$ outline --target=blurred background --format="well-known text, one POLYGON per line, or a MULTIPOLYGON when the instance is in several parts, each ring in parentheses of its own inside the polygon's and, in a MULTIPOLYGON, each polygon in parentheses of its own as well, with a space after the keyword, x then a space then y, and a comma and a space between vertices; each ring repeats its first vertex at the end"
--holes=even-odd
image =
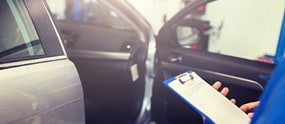
MULTIPOLYGON (((266 55, 274 55, 277 42, 278 42, 279 35, 284 9, 284 0, 276 0, 273 2, 269 0, 228 0, 226 1, 219 1, 214 7, 208 6, 207 9, 206 18, 211 20, 211 25, 219 26, 220 22, 224 22, 223 27, 220 38, 216 41, 209 41, 209 51, 220 53, 226 53, 230 55, 251 59, 260 56, 261 52, 267 51, 266 55), (255 51, 251 50, 253 46, 258 49, 261 51, 255 51), (244 49, 241 52, 238 48, 244 49), (232 10, 230 11, 224 11, 226 10, 232 10), (227 13, 229 12, 235 12, 233 13, 227 13), (236 35, 240 35, 237 37, 236 35)), ((185 3, 191 2, 191 0, 129 0, 145 17, 149 21, 156 32, 158 32, 165 20, 167 20, 173 16, 174 14, 185 6, 185 3)))
MULTIPOLYGON (((259 59, 263 59, 263 57, 269 57, 274 56, 279 35, 284 9, 284 0, 276 0, 273 2, 269 0, 227 0, 218 2, 213 6, 207 6, 206 12, 201 19, 209 20, 211 27, 222 28, 222 31, 214 32, 215 33, 219 33, 217 37, 212 37, 209 40, 209 44, 208 51, 213 52, 254 60, 259 59), (252 51, 253 45, 257 50, 252 51), (242 51, 238 48, 242 48, 242 51)), ((140 12, 151 25, 157 35, 163 24, 184 7, 187 3, 191 4, 191 0, 127 0, 140 12)), ((49 4, 54 4, 52 10, 57 12, 57 18, 64 18, 65 0, 48 0, 49 4)), ((96 0, 84 0, 84 2, 96 2, 96 0)))

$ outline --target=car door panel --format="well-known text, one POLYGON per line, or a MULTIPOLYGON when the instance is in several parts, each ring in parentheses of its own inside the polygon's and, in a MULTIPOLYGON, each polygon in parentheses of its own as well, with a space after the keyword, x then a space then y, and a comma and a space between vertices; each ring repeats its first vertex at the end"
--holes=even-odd
POLYGON ((195 68, 207 71, 211 71, 216 72, 216 71, 222 74, 239 77, 251 80, 253 80, 259 83, 260 85, 265 86, 267 79, 263 76, 269 76, 271 72, 271 69, 274 68, 274 65, 265 63, 259 62, 228 56, 223 55, 200 52, 193 50, 176 48, 170 48, 174 50, 169 50, 169 48, 161 48, 160 54, 162 59, 165 60, 164 62, 175 65, 180 65, 191 67, 195 70, 195 68), (180 59, 179 62, 173 62, 168 58, 172 58, 173 56, 180 59))
POLYGON ((116 52, 125 52, 123 48, 124 44, 129 42, 129 45, 132 45, 133 42, 138 39, 137 35, 135 32, 131 31, 123 31, 105 27, 99 26, 91 23, 87 23, 67 21, 58 21, 57 24, 60 27, 61 33, 67 44, 65 44, 71 48, 87 50, 103 51, 116 52))
POLYGON ((84 121, 84 111, 83 100, 82 102, 83 96, 82 88, 81 86, 76 69, 70 61, 65 59, 59 61, 45 62, 12 68, 8 68, 4 70, 1 70, 1 76, 0 78, 1 82, 10 82, 8 83, 1 83, 1 92, 3 92, 1 96, 2 100, 1 106, 2 110, 8 109, 10 112, 5 111, 1 111, 1 122, 17 123, 34 122, 39 121, 43 124, 54 123, 60 123, 64 121, 72 123, 79 123, 84 121), (66 114, 67 111, 72 112, 78 111, 77 113, 71 114, 66 114), (58 72, 55 76, 54 72, 58 72), (62 107, 66 105, 70 107, 62 107), (46 77, 47 74, 50 77, 46 77), (63 120, 61 119, 66 118, 63 120))
MULTIPOLYGON (((188 61, 186 65, 177 63, 170 63, 167 61, 163 61, 162 64, 162 68, 164 71, 164 73, 167 73, 169 77, 174 76, 186 71, 191 70, 195 71, 209 83, 211 84, 215 82, 215 81, 219 81, 223 82, 223 84, 231 89, 231 91, 228 97, 231 98, 237 98, 238 101, 237 104, 238 105, 242 104, 251 100, 257 100, 265 84, 266 80, 264 79, 260 79, 259 75, 270 75, 270 71, 266 73, 256 73, 258 74, 253 76, 255 70, 259 70, 258 66, 257 69, 253 69, 254 71, 251 71, 250 68, 243 68, 246 70, 242 70, 242 67, 238 66, 239 67, 232 68, 233 66, 231 65, 227 66, 223 64, 219 67, 217 63, 214 62, 209 60, 200 62, 201 61, 195 62, 196 60, 200 60, 199 58, 191 57, 190 61, 194 62, 194 66, 189 62, 188 61), (242 77, 244 74, 243 72, 250 72, 251 77, 257 77, 255 78, 260 80, 259 81, 252 78, 242 77), (215 67, 221 68, 223 69, 215 70, 203 65, 215 65, 215 67), (252 90, 250 93, 240 92, 236 89, 243 89, 252 90), (233 74, 232 69, 240 70, 239 73, 233 73, 237 75, 235 75, 231 74, 232 72, 233 74), (196 66, 201 63, 202 67, 196 66), (255 98, 251 96, 252 95, 255 94, 255 98), (231 71, 228 74, 227 71, 231 71), (248 94, 252 94, 250 95, 246 95, 248 94)), ((249 74, 245 74, 247 77, 249 74)))

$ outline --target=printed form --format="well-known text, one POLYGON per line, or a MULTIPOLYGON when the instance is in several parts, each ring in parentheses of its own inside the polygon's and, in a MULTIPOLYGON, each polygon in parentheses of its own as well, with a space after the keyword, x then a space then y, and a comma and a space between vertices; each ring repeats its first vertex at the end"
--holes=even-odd
POLYGON ((250 120, 250 118, 235 105, 229 101, 226 97, 219 93, 219 92, 206 82, 198 75, 194 72, 187 72, 177 76, 177 77, 171 80, 165 80, 164 83, 166 86, 172 90, 192 107, 201 114, 213 121, 214 123, 219 124, 249 124, 250 120))

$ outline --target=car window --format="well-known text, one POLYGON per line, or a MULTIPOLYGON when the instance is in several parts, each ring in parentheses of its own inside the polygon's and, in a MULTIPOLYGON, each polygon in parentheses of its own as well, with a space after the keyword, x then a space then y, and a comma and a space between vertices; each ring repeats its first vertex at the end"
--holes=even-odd
POLYGON ((205 5, 199 6, 195 11, 185 16, 175 27, 177 43, 182 47, 192 49, 205 51, 238 57, 253 60, 274 63, 272 58, 274 57, 279 35, 284 8, 283 4, 279 5, 273 2, 253 0, 252 1, 244 0, 235 1, 233 0, 218 0, 205 5))
POLYGON ((114 11, 111 7, 105 5, 102 1, 96 0, 84 0, 72 1, 75 3, 69 3, 68 1, 64 0, 54 1, 56 0, 47 0, 47 2, 54 16, 57 20, 61 20, 79 22, 93 24, 98 26, 102 26, 110 28, 126 30, 131 30, 132 28, 125 20, 120 17, 118 13, 114 11), (71 5, 68 4, 73 4, 71 5))
POLYGON ((0 35, 0 63, 10 61, 16 61, 20 59, 27 59, 31 57, 39 56, 40 55, 44 55, 45 53, 38 36, 27 10, 25 9, 23 1, 14 1, 11 0, 7 1, 1 1, 1 5, 0 3, 1 9, 0 16, 3 17, 0 21, 0 28, 1 26, 0 35))

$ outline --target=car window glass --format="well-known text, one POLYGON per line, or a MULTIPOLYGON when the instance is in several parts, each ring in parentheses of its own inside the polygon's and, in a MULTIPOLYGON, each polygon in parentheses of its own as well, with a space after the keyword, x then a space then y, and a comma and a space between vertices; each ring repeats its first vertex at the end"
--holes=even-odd
POLYGON ((233 0, 221 0, 213 2, 206 5, 199 6, 195 11, 185 16, 183 20, 180 21, 176 27, 176 40, 182 47, 192 49, 205 51, 227 55, 248 59, 272 63, 272 59, 275 53, 279 35, 284 8, 283 4, 279 5, 273 2, 253 0, 252 1, 244 0, 235 1, 233 0))
POLYGON ((76 22, 87 23, 105 27, 118 29, 127 30, 131 30, 132 28, 126 21, 121 18, 117 12, 116 12, 110 7, 106 5, 101 1, 93 0, 81 0, 70 2, 71 1, 61 0, 56 1, 54 0, 47 0, 47 2, 53 14, 57 20, 73 21, 76 22))
POLYGON ((1 9, 0 16, 3 17, 0 21, 0 28, 1 26, 0 35, 0 56, 1 62, 5 61, 6 60, 14 60, 28 58, 32 56, 36 56, 45 54, 41 44, 38 36, 32 22, 26 9, 24 5, 23 1, 17 0, 19 1, 13 0, 8 0, 6 1, 1 1, 0 3, 1 9))

